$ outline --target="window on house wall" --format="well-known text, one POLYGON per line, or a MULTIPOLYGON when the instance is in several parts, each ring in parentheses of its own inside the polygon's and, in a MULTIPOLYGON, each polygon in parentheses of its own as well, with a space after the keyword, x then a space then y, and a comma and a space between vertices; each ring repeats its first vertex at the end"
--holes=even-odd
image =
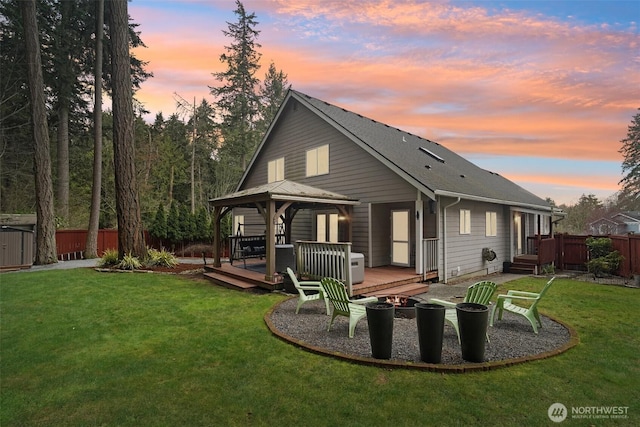
POLYGON ((498 213, 490 211, 486 212, 486 236, 497 236, 497 214, 498 213))
POLYGON ((235 217, 234 215, 232 235, 244 235, 244 228, 245 220, 244 215, 236 215, 235 217))
POLYGON ((471 211, 466 209, 460 209, 460 234, 471 234, 471 211))
POLYGON ((321 242, 326 242, 335 243, 339 242, 339 214, 318 214, 316 217, 316 241, 321 242))
POLYGON ((330 173, 329 172, 329 144, 306 151, 306 176, 308 177, 326 174, 330 173))
POLYGON ((283 157, 268 162, 268 183, 284 180, 284 157, 283 157))
POLYGON ((317 215, 316 220, 316 241, 319 242, 325 242, 326 240, 326 215, 321 214, 323 215, 317 215))

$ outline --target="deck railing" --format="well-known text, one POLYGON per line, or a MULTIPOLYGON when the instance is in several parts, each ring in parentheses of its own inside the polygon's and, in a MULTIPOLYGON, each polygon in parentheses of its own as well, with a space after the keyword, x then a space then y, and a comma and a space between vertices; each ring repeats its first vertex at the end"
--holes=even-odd
POLYGON ((297 271, 300 276, 315 280, 320 280, 325 277, 331 277, 339 280, 343 282, 347 288, 348 295, 352 296, 351 256, 351 243, 331 243, 308 241, 297 241, 296 245, 297 271))
POLYGON ((424 266, 424 275, 431 272, 438 271, 438 238, 427 238, 422 241, 423 246, 424 266))

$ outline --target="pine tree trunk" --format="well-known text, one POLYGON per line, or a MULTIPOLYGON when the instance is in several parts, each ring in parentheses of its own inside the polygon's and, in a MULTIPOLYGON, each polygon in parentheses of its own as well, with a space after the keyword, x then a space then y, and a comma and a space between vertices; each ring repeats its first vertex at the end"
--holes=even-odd
POLYGON ((69 222, 69 125, 69 110, 67 105, 60 105, 58 109, 57 149, 57 170, 56 213, 61 220, 64 227, 68 226, 69 222))
POLYGON ((72 77, 71 55, 68 36, 64 33, 68 28, 71 12, 71 2, 62 2, 60 6, 61 20, 57 42, 60 56, 59 60, 58 81, 57 93, 58 99, 57 158, 56 207, 56 214, 60 219, 63 227, 67 227, 69 222, 69 105, 72 90, 70 80, 72 77))
POLYGON ((96 59, 94 75, 95 98, 94 107, 94 148, 93 171, 92 193, 91 206, 85 253, 85 258, 98 258, 97 247, 101 199, 102 169, 102 64, 104 20, 104 0, 98 0, 96 3, 96 59))
POLYGON ((51 171, 50 148, 44 93, 44 89, 36 13, 36 7, 35 0, 20 1, 24 28, 25 48, 33 130, 36 203, 37 222, 36 227, 36 251, 35 264, 48 264, 57 262, 55 231, 52 175, 51 171))
POLYGON ((145 258, 146 254, 136 180, 134 141, 134 116, 132 98, 132 85, 130 71, 128 11, 127 0, 112 0, 111 5, 111 21, 110 30, 112 47, 113 75, 113 132, 116 205, 118 225, 118 239, 120 256, 130 254, 139 258, 145 258))

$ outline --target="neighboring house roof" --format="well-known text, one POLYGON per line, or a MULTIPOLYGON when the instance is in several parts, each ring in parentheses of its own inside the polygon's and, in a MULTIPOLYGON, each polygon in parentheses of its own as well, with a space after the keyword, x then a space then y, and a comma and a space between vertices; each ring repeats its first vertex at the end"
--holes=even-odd
POLYGON ((624 223, 629 223, 629 222, 633 223, 640 222, 640 212, 634 211, 629 211, 625 212, 620 212, 612 217, 624 223))
POLYGON ((601 223, 607 223, 613 225, 621 225, 625 223, 612 218, 601 217, 589 223, 590 226, 595 225, 601 223))
MULTIPOLYGON (((551 211, 552 207, 546 201, 496 173, 482 169, 442 145, 365 117, 293 90, 290 90, 274 122, 278 120, 285 106, 292 98, 300 102, 340 132, 417 188, 434 199, 436 195, 446 196, 526 207, 540 210, 551 211)), ((258 148, 258 152, 267 139, 269 131, 258 148)), ((238 189, 247 175, 245 174, 238 189)), ((256 160, 257 152, 252 161, 256 160)))
POLYGON ((282 201, 289 201, 301 203, 322 204, 358 205, 358 201, 347 196, 291 181, 286 180, 282 180, 243 190, 221 197, 209 200, 212 206, 252 206, 256 203, 264 202, 269 200, 282 201))
POLYGON ((640 212, 630 211, 632 212, 620 212, 610 216, 611 217, 602 217, 595 220, 588 224, 591 226, 600 222, 608 222, 617 225, 623 225, 631 223, 640 223, 640 212))

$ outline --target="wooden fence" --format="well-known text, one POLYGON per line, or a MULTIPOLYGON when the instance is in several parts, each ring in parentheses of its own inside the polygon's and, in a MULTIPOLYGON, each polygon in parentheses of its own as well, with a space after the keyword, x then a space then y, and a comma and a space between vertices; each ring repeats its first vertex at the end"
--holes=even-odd
MULTIPOLYGON (((71 260, 82 259, 86 248, 87 230, 56 230, 56 249, 59 260, 71 260)), ((107 249, 118 249, 118 231, 110 229, 102 229, 98 231, 97 252, 99 256, 107 249)))
MULTIPOLYGON (((70 260, 83 259, 86 246, 87 230, 56 230, 56 249, 59 260, 70 260)), ((97 253, 99 257, 108 249, 118 249, 118 231, 115 229, 99 229, 98 234, 97 253)), ((190 257, 201 257, 203 250, 193 251, 190 252, 186 249, 195 247, 193 242, 182 242, 178 245, 181 250, 181 256, 190 257)), ((148 247, 154 248, 159 250, 163 248, 172 249, 166 247, 166 243, 151 237, 145 230, 145 241, 148 247)), ((228 249, 225 243, 222 249, 223 256, 228 256, 228 249)), ((205 256, 212 257, 212 249, 210 250, 204 250, 205 256)), ((207 245, 211 246, 212 242, 207 245)), ((178 246, 174 249, 178 250, 178 246)))
POLYGON ((629 277, 635 274, 640 274, 640 235, 633 234, 621 235, 606 235, 602 236, 594 235, 579 235, 555 234, 556 250, 556 255, 555 266, 561 270, 586 270, 586 264, 589 260, 589 252, 585 241, 590 237, 606 237, 612 240, 613 248, 619 252, 622 256, 623 260, 616 274, 623 277, 629 277))

